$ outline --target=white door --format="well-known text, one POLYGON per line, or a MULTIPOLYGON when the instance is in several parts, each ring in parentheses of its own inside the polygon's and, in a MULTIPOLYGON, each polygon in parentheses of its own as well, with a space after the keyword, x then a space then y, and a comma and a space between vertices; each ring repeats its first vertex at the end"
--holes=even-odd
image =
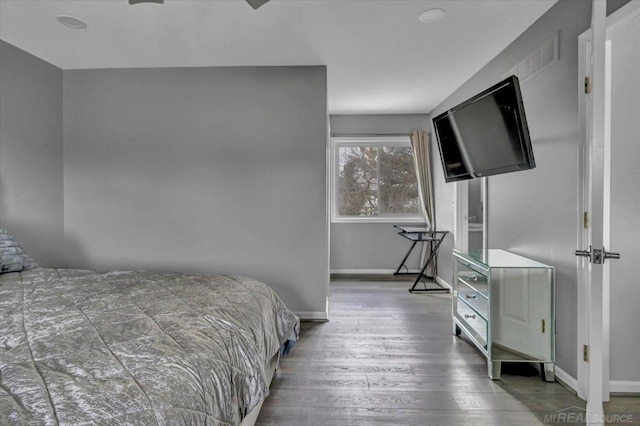
POLYGON ((624 15, 625 19, 607 27, 607 83, 605 94, 605 190, 608 190, 610 210, 605 218, 604 246, 622 254, 620 260, 605 263, 605 274, 609 274, 610 316, 610 352, 609 356, 610 390, 617 392, 640 392, 640 311, 636 302, 640 301, 637 268, 640 263, 640 251, 638 245, 640 234, 640 83, 640 2, 635 1, 635 13, 624 15))
MULTIPOLYGON (((640 216, 640 85, 640 3, 634 0, 606 19, 606 31, 594 21, 593 31, 581 36, 581 84, 583 77, 591 78, 592 86, 589 94, 581 94, 582 139, 586 142, 582 154, 582 178, 579 189, 587 216, 581 221, 579 239, 582 250, 591 256, 579 261, 578 315, 578 394, 587 400, 587 408, 592 420, 588 424, 600 424, 602 417, 602 401, 609 400, 609 391, 626 392, 638 392, 640 381, 640 326, 640 312, 634 303, 638 298, 637 274, 631 265, 640 265, 640 251, 635 247, 640 235, 638 220, 640 216), (621 253, 619 261, 613 252, 621 253)), ((599 5, 594 4, 594 13, 599 5)))

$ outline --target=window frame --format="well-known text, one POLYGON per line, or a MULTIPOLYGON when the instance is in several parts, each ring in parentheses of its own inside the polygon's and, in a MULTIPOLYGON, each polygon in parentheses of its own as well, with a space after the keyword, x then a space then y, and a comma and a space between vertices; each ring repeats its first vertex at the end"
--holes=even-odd
POLYGON ((330 145, 331 171, 331 223, 338 223, 425 223, 422 214, 412 215, 403 214, 376 216, 342 216, 338 214, 338 199, 339 193, 338 189, 339 177, 339 147, 373 146, 378 147, 384 146, 391 147, 411 147, 410 137, 408 136, 362 136, 340 137, 332 137, 330 145))

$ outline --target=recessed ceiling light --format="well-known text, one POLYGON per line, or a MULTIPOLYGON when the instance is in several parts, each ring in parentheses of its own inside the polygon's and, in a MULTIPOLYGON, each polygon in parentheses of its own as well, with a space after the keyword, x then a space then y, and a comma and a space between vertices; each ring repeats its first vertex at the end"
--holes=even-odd
POLYGON ((421 22, 429 23, 436 22, 441 20, 445 17, 446 13, 445 9, 437 8, 433 8, 426 10, 418 17, 421 22))
POLYGON ((63 15, 56 18, 58 22, 68 27, 76 29, 83 29, 87 28, 87 24, 81 20, 70 16, 68 16, 63 15))

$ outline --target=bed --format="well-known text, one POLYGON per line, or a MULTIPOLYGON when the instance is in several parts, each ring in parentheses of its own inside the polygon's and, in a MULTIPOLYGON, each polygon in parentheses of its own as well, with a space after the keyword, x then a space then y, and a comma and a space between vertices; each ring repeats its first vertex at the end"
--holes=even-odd
POLYGON ((226 425, 251 424, 268 392, 269 383, 280 353, 289 349, 296 338, 299 320, 268 286, 253 279, 239 276, 188 274, 158 274, 142 272, 98 272, 81 270, 38 268, 0 274, 0 424, 16 425, 31 424, 151 424, 226 425))

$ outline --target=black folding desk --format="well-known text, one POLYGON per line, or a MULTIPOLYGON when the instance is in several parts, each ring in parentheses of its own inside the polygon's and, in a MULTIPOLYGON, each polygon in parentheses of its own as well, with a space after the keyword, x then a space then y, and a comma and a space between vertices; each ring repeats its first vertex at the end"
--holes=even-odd
POLYGON ((436 262, 437 256, 437 252, 441 244, 449 231, 434 231, 424 227, 415 227, 394 225, 394 227, 400 230, 399 235, 411 241, 412 244, 396 271, 393 275, 415 275, 414 273, 406 272, 399 272, 403 267, 407 268, 405 263, 418 242, 429 242, 430 254, 409 291, 410 292, 424 292, 441 291, 449 293, 449 289, 441 286, 435 282, 435 277, 426 275, 425 272, 427 268, 432 262, 436 262), (436 287, 415 288, 424 278, 437 285, 436 287))

